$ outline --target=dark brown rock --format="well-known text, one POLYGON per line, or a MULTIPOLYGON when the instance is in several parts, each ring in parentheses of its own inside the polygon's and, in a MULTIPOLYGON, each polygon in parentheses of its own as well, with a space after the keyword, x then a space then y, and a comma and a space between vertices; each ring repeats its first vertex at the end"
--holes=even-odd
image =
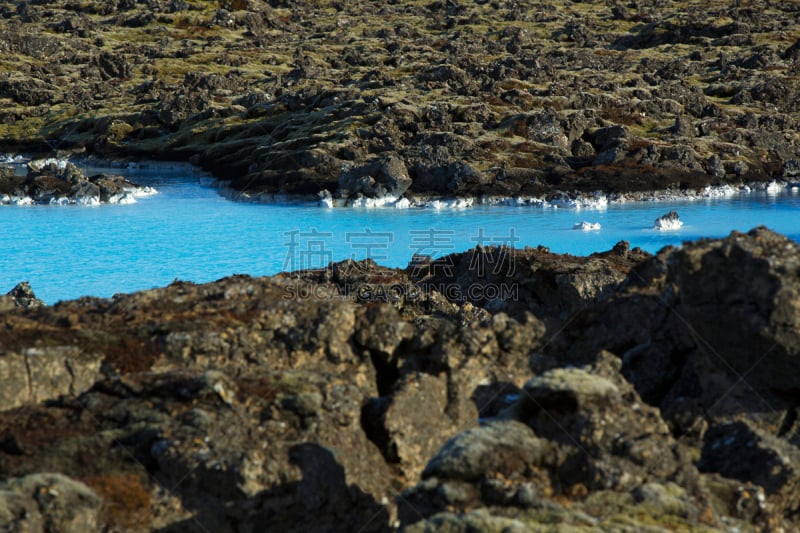
POLYGON ((13 308, 33 308, 45 305, 43 301, 37 298, 28 282, 20 282, 4 296, 0 297, 0 305, 5 311, 13 308))
POLYGON ((396 385, 391 397, 385 399, 385 406, 376 408, 383 410, 368 409, 363 416, 372 416, 379 413, 379 420, 369 420, 364 423, 374 428, 371 432, 376 442, 383 447, 383 452, 388 462, 398 465, 406 480, 418 480, 427 460, 448 438, 467 428, 478 424, 478 412, 467 396, 460 399, 466 404, 462 414, 451 402, 459 400, 450 394, 446 376, 433 376, 426 374, 410 374, 396 385))
POLYGON ((120 176, 103 174, 87 177, 74 163, 46 159, 30 161, 27 176, 23 179, 11 173, 0 175, 0 191, 19 201, 26 201, 38 204, 66 204, 95 205, 101 203, 115 203, 134 201, 134 193, 144 191, 142 187, 120 176))
POLYGON ((797 449, 784 441, 750 426, 747 422, 741 421, 711 427, 704 435, 703 454, 697 467, 702 471, 718 472, 726 477, 756 484, 765 490, 768 496, 783 491, 790 499, 789 504, 794 509, 798 504, 796 497, 792 495, 796 490, 797 474, 794 470, 800 455, 797 449))
POLYGON ((336 194, 341 197, 347 197, 362 194, 370 198, 378 198, 386 196, 400 196, 411 186, 412 182, 405 165, 402 160, 395 155, 344 171, 339 178, 339 188, 336 194))
POLYGON ((525 386, 517 403, 500 416, 505 421, 495 421, 453 437, 431 460, 423 473, 425 479, 414 488, 405 492, 400 503, 400 519, 411 524, 430 517, 433 522, 446 510, 461 512, 471 508, 482 507, 501 516, 515 516, 522 525, 539 523, 536 515, 526 515, 514 510, 545 507, 544 502, 557 493, 570 500, 571 513, 556 505, 551 516, 557 523, 568 524, 577 519, 575 510, 593 512, 589 500, 581 501, 586 493, 609 491, 618 494, 630 491, 633 502, 638 502, 647 513, 679 516, 686 523, 698 522, 699 513, 695 502, 709 498, 698 485, 699 474, 686 460, 685 451, 673 439, 656 409, 643 404, 618 372, 619 363, 612 354, 601 354, 592 368, 559 368, 533 378, 525 386))
MULTIPOLYGON (((489 527, 536 528, 545 523, 570 528, 625 523, 636 529, 657 524, 688 528, 794 527, 798 476, 793 463, 798 439, 793 363, 797 342, 797 245, 763 228, 753 232, 666 249, 651 257, 620 243, 608 252, 584 258, 555 255, 546 250, 508 250, 499 271, 474 272, 471 255, 499 250, 484 248, 433 261, 419 258, 406 270, 383 268, 370 261, 337 263, 325 268, 262 278, 236 276, 205 285, 186 283, 105 300, 88 298, 48 307, 7 309, 0 313, 0 369, 6 401, 0 408, 0 468, 6 480, 55 472, 83 480, 103 503, 99 515, 93 498, 53 509, 61 521, 77 515, 116 528, 164 528, 204 527, 226 532, 268 523, 281 530, 322 528, 387 531, 396 517, 410 529, 489 527), (449 288, 524 281, 526 289, 505 300, 457 297, 449 288)), ((27 509, 29 521, 50 513, 22 497, 6 495, 8 509, 27 509)))
POLYGON ((2 8, 0 50, 16 63, 0 79, 0 91, 13 104, 2 112, 4 147, 43 146, 42 138, 109 156, 192 158, 245 192, 312 196, 323 190, 336 191, 344 164, 357 170, 394 156, 407 165, 411 185, 348 180, 347 186, 367 196, 383 193, 414 195, 541 195, 592 191, 627 192, 776 178, 785 163, 797 157, 797 130, 793 120, 795 47, 783 29, 795 20, 790 3, 763 10, 718 8, 688 15, 675 6, 608 5, 599 11, 587 3, 526 13, 516 5, 438 7, 389 5, 379 8, 391 25, 359 33, 351 28, 372 25, 379 9, 359 2, 323 12, 306 1, 285 12, 286 3, 227 2, 190 9, 186 1, 138 3, 127 1, 77 7, 70 2, 28 3, 2 8), (722 168, 699 163, 732 142, 742 149, 736 161, 725 161, 722 168), (593 140, 597 129, 624 128, 632 139, 603 147, 593 140), (633 29, 618 30, 597 23, 598 16, 630 21, 633 29), (651 145, 644 151, 631 136, 647 130, 651 145), (111 134, 105 126, 122 119, 130 128, 111 134), (688 48, 678 57, 662 50, 676 42, 688 48), (489 24, 503 29, 490 37, 479 29, 489 24), (673 128, 676 116, 686 117, 687 127, 673 128), (743 112, 754 119, 734 129, 743 112), (528 31, 532 22, 543 31, 528 31), (247 96, 261 94, 257 104, 247 96))

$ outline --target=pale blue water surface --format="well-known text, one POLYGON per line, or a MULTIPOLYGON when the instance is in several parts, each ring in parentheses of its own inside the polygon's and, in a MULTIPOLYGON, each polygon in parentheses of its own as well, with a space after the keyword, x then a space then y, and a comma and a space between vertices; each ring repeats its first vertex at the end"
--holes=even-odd
POLYGON ((320 266, 328 261, 370 256, 381 264, 405 267, 414 252, 437 256, 483 244, 512 244, 517 247, 545 245, 555 252, 582 255, 609 249, 622 239, 653 253, 664 246, 702 237, 722 237, 734 230, 745 231, 763 224, 800 242, 800 195, 796 190, 777 195, 755 193, 725 199, 632 203, 610 206, 605 210, 544 209, 537 207, 475 207, 467 209, 328 209, 306 205, 274 205, 234 202, 220 196, 211 179, 189 168, 153 166, 121 172, 140 184, 155 186, 160 192, 131 205, 75 206, 0 206, 0 294, 21 281, 29 281, 36 294, 48 303, 88 295, 101 297, 166 285, 175 280, 206 282, 234 274, 269 275, 285 270, 320 266), (672 209, 677 209, 685 225, 677 231, 651 230, 654 219, 672 209), (583 220, 601 223, 602 230, 586 232, 572 229, 574 224, 583 220))

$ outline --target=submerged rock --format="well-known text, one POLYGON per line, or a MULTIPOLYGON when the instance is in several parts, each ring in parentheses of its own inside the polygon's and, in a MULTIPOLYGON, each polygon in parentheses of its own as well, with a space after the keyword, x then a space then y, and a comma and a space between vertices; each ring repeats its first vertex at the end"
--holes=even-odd
POLYGON ((677 211, 673 210, 656 219, 653 226, 653 229, 658 230, 678 230, 683 224, 679 217, 677 211))
POLYGON ((577 223, 572 228, 576 230, 587 231, 596 231, 601 229, 600 223, 595 223, 584 221, 577 223))

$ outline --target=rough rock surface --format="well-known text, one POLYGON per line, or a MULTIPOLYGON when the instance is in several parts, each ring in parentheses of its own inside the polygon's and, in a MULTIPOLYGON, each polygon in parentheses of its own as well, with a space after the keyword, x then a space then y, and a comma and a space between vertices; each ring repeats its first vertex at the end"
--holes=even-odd
POLYGON ((38 473, 16 478, 8 479, 0 482, 0 521, 5 531, 46 532, 78 533, 90 530, 98 530, 102 524, 101 513, 102 499, 85 485, 61 474, 38 473))
POLYGON ((339 178, 339 183, 337 195, 344 197, 349 197, 361 194, 373 199, 387 196, 399 197, 408 189, 412 182, 404 163, 397 156, 391 156, 386 158, 353 168, 344 171, 339 178))
POLYGON ((29 204, 60 204, 97 205, 103 203, 134 203, 136 194, 152 192, 152 189, 142 187, 129 181, 121 176, 102 174, 87 177, 78 167, 71 163, 51 159, 30 161, 26 176, 19 176, 0 167, 0 203, 29 204))
POLYGON ((43 301, 36 297, 29 283, 27 282, 21 282, 8 292, 6 295, 0 296, 0 311, 10 310, 19 307, 27 308, 32 307, 37 307, 45 305, 43 301))
POLYGON ((54 0, 3 4, 0 15, 0 149, 18 151, 86 150, 105 157, 194 159, 245 192, 315 195, 324 189, 344 197, 359 189, 366 196, 386 190, 421 195, 553 195, 561 191, 604 191, 692 190, 710 184, 793 177, 800 157, 797 10, 794 2, 621 2, 614 0, 522 4, 516 1, 391 3, 356 1, 81 1, 54 0), (370 183, 358 169, 393 156, 405 166, 409 177, 394 184, 370 183))
POLYGON ((662 491, 672 495, 675 507, 664 511, 661 520, 672 514, 675 522, 697 523, 701 508, 709 505, 710 497, 699 485, 699 475, 687 453, 675 440, 656 409, 643 403, 619 372, 620 360, 612 354, 603 351, 594 365, 582 368, 558 368, 547 371, 525 383, 518 402, 496 418, 501 420, 461 434, 450 441, 431 459, 423 474, 425 481, 403 493, 399 517, 406 523, 417 523, 420 518, 484 507, 500 515, 526 519, 521 524, 541 527, 552 520, 575 526, 599 525, 610 530, 628 513, 629 526, 637 527, 636 514, 653 515, 641 502, 656 499, 662 491), (604 500, 605 510, 597 507, 604 500))
MULTIPOLYGON (((555 255, 545 250, 506 250, 505 270, 477 272, 469 256, 500 249, 480 248, 435 262, 418 259, 405 270, 383 268, 370 261, 336 263, 326 268, 262 278, 235 276, 204 285, 176 282, 168 287, 105 299, 85 298, 48 307, 6 305, 0 313, 0 519, 14 531, 77 531, 87 523, 93 530, 160 531, 324 530, 329 531, 525 531, 536 530, 627 531, 697 530, 786 531, 797 529, 800 450, 796 397, 797 355, 800 351, 800 246, 761 227, 749 233, 690 243, 649 256, 619 244, 611 251, 585 258, 555 255), (483 300, 463 287, 501 283, 520 284, 516 297, 483 300)), ((36 300, 30 289, 11 291, 36 300)))

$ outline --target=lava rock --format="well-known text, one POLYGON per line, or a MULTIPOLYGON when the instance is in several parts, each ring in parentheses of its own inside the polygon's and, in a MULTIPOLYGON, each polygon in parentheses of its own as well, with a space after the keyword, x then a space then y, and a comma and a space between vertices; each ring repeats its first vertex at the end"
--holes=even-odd
POLYGON ((411 186, 412 182, 405 165, 401 159, 395 156, 391 156, 386 158, 374 161, 368 164, 352 168, 342 173, 339 179, 339 188, 336 193, 338 197, 346 198, 360 194, 370 198, 393 197, 399 197, 411 186))
POLYGON ((102 499, 84 484, 57 473, 42 473, 0 481, 0 521, 11 531, 56 531, 68 533, 78 533, 87 529, 100 530, 105 525, 101 515, 102 499))
POLYGON ((11 307, 16 308, 33 308, 45 305, 43 301, 37 298, 28 282, 22 282, 18 284, 5 295, 0 298, 0 302, 3 302, 0 307, 7 309, 11 307))

